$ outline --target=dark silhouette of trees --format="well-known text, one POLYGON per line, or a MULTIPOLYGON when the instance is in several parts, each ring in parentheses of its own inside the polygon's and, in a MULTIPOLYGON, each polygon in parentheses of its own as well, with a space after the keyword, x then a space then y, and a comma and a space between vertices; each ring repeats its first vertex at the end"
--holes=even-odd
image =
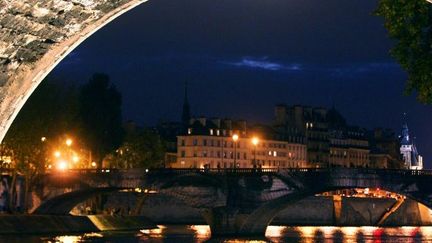
POLYGON ((100 166, 105 155, 113 151, 121 145, 123 136, 122 121, 122 114, 121 110, 122 100, 121 95, 113 84, 110 83, 109 77, 105 74, 93 74, 88 83, 83 86, 80 91, 79 101, 80 107, 79 112, 82 122, 82 131, 81 136, 83 140, 93 153, 100 166))
MULTIPOLYGON (((14 198, 15 192, 15 180, 18 173, 24 176, 26 181, 25 185, 26 197, 34 180, 37 176, 45 171, 47 163, 50 157, 48 145, 51 139, 58 136, 66 131, 72 131, 77 129, 78 123, 77 114, 78 116, 77 95, 76 88, 69 86, 60 86, 49 80, 45 80, 38 88, 29 99, 11 126, 1 146, 1 155, 10 157, 12 162, 8 165, 5 161, 1 161, 2 168, 7 167, 13 168, 13 178, 9 193, 10 199, 14 198)), ((27 197, 24 201, 25 208, 22 210, 26 210, 28 203, 27 197)))
POLYGON ((404 70, 408 73, 408 77, 406 89, 407 95, 416 91, 418 100, 423 103, 432 103, 432 4, 424 0, 381 0, 376 11, 377 15, 384 17, 385 21, 385 26, 388 31, 390 37, 396 40, 396 44, 391 51, 392 56, 398 61, 404 70))
POLYGON ((124 142, 121 147, 109 156, 110 167, 117 168, 158 168, 163 167, 164 156, 166 151, 164 143, 160 136, 155 132, 149 129, 145 129, 127 135, 124 142))

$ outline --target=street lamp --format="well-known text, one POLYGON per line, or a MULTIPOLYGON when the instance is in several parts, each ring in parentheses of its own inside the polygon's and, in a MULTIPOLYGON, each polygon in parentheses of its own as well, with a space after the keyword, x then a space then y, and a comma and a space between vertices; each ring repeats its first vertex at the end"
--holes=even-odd
POLYGON ((62 155, 61 154, 60 151, 55 151, 54 154, 55 157, 58 158, 62 155))
POLYGON ((238 167, 237 166, 237 155, 236 150, 237 146, 237 142, 239 138, 240 137, 236 134, 235 134, 232 136, 234 148, 234 168, 238 167))
POLYGON ((254 170, 257 166, 256 161, 256 150, 257 146, 259 143, 259 139, 257 137, 253 137, 252 139, 252 143, 254 146, 254 155, 253 164, 254 170))
POLYGON ((67 139, 66 142, 66 144, 69 148, 71 146, 73 141, 71 139, 67 139))

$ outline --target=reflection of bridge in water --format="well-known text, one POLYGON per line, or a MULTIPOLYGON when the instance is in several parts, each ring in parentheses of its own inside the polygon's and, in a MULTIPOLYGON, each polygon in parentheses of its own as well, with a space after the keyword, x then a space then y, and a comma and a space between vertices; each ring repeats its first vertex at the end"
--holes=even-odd
POLYGON ((213 235, 239 234, 250 235, 264 235, 265 229, 276 215, 289 205, 309 196, 324 192, 352 188, 378 188, 406 196, 432 208, 432 171, 390 170, 366 169, 337 169, 280 169, 276 170, 266 169, 261 170, 251 169, 227 169, 213 170, 189 169, 122 170, 82 170, 51 173, 42 176, 38 183, 36 193, 42 200, 41 205, 34 210, 33 214, 53 214, 58 215, 67 214, 78 204, 99 194, 128 189, 169 195, 181 200, 190 206, 201 209, 203 215, 210 227, 213 235))

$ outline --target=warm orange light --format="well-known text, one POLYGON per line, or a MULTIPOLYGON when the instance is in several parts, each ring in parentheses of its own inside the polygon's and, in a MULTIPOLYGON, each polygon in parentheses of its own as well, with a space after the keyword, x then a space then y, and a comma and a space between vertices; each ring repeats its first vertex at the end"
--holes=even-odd
POLYGON ((66 145, 69 146, 71 146, 73 141, 71 139, 67 139, 66 141, 66 145))
POLYGON ((60 170, 66 170, 68 167, 68 163, 66 161, 62 160, 58 162, 57 168, 60 170))
POLYGON ((253 137, 252 140, 252 144, 255 146, 257 146, 259 142, 259 139, 257 137, 253 137))
POLYGON ((79 157, 77 156, 73 156, 73 158, 72 159, 74 163, 77 163, 79 161, 79 157))
POLYGON ((46 141, 46 137, 41 137, 41 141, 44 142, 46 141))
POLYGON ((62 155, 61 154, 60 151, 55 151, 54 154, 55 157, 58 158, 62 155))
POLYGON ((96 167, 96 162, 92 162, 91 165, 92 167, 96 167))
POLYGON ((236 142, 239 138, 240 137, 236 134, 235 133, 232 137, 233 141, 236 142))

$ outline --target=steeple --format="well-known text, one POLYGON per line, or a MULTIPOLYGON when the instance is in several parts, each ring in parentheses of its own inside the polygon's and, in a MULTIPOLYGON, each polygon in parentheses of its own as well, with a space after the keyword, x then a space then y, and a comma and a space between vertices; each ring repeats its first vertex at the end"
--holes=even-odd
POLYGON ((409 131, 407 123, 407 115, 404 111, 403 116, 403 118, 404 122, 402 127, 401 136, 401 145, 410 145, 412 144, 410 140, 409 131))
POLYGON ((187 126, 188 125, 191 118, 190 110, 190 106, 188 100, 188 84, 186 80, 185 84, 184 95, 184 100, 182 114, 182 121, 183 125, 187 126))
POLYGON ((406 123, 404 123, 404 125, 402 127, 401 141, 401 145, 411 145, 410 137, 409 135, 409 131, 408 127, 406 123))

